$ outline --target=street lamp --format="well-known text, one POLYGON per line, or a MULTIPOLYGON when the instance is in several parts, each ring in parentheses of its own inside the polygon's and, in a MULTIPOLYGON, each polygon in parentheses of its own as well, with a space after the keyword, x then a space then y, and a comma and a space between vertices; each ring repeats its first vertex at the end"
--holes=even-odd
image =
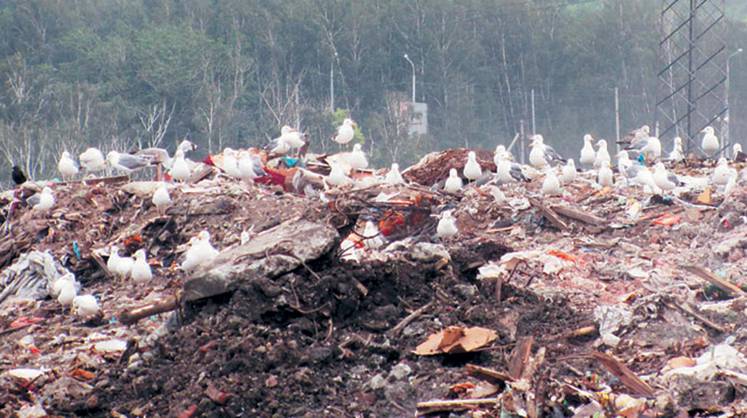
POLYGON ((335 104, 334 83, 334 65, 336 61, 338 56, 337 52, 335 52, 334 57, 330 65, 330 109, 331 113, 335 113, 335 104))
POLYGON ((739 48, 729 56, 726 61, 726 69, 725 92, 725 105, 726 109, 725 116, 725 135, 724 142, 726 146, 730 145, 730 108, 729 104, 730 88, 730 63, 731 59, 743 52, 743 48, 739 48))
POLYGON ((414 64, 408 56, 408 54, 404 54, 404 58, 409 62, 412 68, 412 103, 414 104, 416 101, 416 75, 415 68, 414 64))

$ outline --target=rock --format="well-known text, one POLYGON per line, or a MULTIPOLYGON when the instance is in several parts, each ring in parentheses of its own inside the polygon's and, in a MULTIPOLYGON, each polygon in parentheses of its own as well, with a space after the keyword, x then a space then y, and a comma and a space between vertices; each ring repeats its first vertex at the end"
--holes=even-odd
POLYGON ((478 290, 476 286, 467 284, 461 284, 454 286, 454 289, 462 298, 469 299, 473 297, 477 294, 478 290))
POLYGON ((366 384, 366 387, 370 388, 372 390, 377 390, 381 389, 386 386, 386 380, 383 374, 384 373, 379 373, 371 378, 366 384))
POLYGON ((399 363, 394 366, 391 370, 389 374, 389 378, 396 380, 401 380, 410 375, 412 371, 411 367, 404 363, 399 363))

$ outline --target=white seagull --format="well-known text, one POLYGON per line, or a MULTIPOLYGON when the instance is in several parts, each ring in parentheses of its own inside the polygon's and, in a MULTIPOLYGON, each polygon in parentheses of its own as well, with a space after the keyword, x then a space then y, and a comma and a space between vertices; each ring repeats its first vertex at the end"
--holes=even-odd
POLYGON ((84 152, 79 155, 79 159, 81 167, 88 173, 101 171, 106 169, 106 161, 102 152, 98 148, 88 147, 84 152))
POLYGON ((148 265, 146 254, 144 249, 140 249, 134 253, 134 261, 130 275, 134 282, 139 283, 149 282, 152 278, 152 273, 149 263, 148 265))
POLYGON ((456 225, 456 220, 452 215, 451 210, 447 210, 442 213, 439 220, 436 231, 437 237, 442 238, 448 238, 453 236, 458 233, 458 229, 456 225))
POLYGON ((483 190, 490 194, 493 198, 495 203, 500 205, 504 203, 506 199, 505 195, 497 186, 493 185, 482 186, 483 190))
POLYGON ((348 162, 352 169, 359 170, 368 168, 368 161, 364 152, 363 152, 361 144, 354 144, 352 151, 347 158, 348 162))
POLYGON ((191 175, 191 171, 188 164, 185 159, 185 154, 181 149, 177 149, 174 159, 169 172, 170 176, 176 181, 184 182, 188 180, 191 175))
POLYGON ((332 163, 330 173, 326 178, 327 183, 333 186, 340 186, 345 185, 351 183, 352 180, 347 176, 342 168, 339 164, 332 163))
POLYGON ((553 169, 547 169, 545 172, 545 177, 543 181, 541 191, 543 195, 557 195, 562 193, 560 183, 553 169))
POLYGON ((77 295, 77 291, 73 282, 69 281, 65 281, 60 284, 59 293, 57 297, 57 301, 64 306, 68 306, 72 304, 74 299, 77 295))
POLYGON ((584 144, 581 150, 579 163, 580 163, 582 167, 588 168, 592 167, 595 161, 596 157, 596 153, 594 149, 592 144, 593 138, 590 134, 586 134, 583 138, 584 144))
POLYGON ((668 160, 675 162, 680 162, 685 160, 682 138, 678 136, 674 138, 673 147, 672 151, 668 154, 668 160))
POLYGON ((65 182, 77 174, 78 174, 79 170, 75 162, 67 151, 63 151, 57 167, 65 182))
POLYGON ((143 156, 139 156, 127 154, 123 154, 116 151, 112 151, 107 154, 107 161, 111 167, 123 172, 128 175, 133 171, 141 169, 147 166, 151 165, 151 160, 143 156))
POLYGON ((529 147, 532 147, 529 157, 530 164, 534 167, 540 169, 548 165, 548 161, 563 161, 559 154, 550 146, 544 143, 544 140, 542 135, 537 134, 532 137, 532 142, 529 147))
POLYGON ((608 151, 607 147, 607 143, 605 139, 600 139, 597 143, 598 149, 595 155, 594 166, 596 168, 602 167, 603 162, 611 163, 611 157, 608 151))
POLYGON ((737 170, 730 167, 728 162, 726 158, 720 158, 716 166, 712 175, 712 182, 716 185, 723 185, 727 184, 730 178, 737 176, 737 170))
POLYGON ((305 143, 302 133, 295 129, 287 125, 286 125, 281 128, 281 137, 274 139, 276 140, 284 142, 291 148, 300 149, 305 143))
POLYGON ((714 127, 708 126, 701 131, 704 135, 701 143, 701 147, 707 157, 713 157, 715 153, 719 151, 720 147, 719 140, 715 134, 714 127))
POLYGON ((163 212, 172 202, 168 190, 166 183, 161 183, 156 190, 153 195, 151 200, 154 205, 157 209, 159 213, 163 213, 163 212))
POLYGON ((401 174, 399 170, 399 165, 396 163, 392 163, 390 169, 385 177, 385 183, 392 185, 404 184, 405 181, 401 174))
POLYGON ((240 178, 241 174, 239 170, 237 157, 237 153, 234 149, 230 148, 225 148, 223 152, 223 156, 222 167, 225 173, 229 176, 235 178, 240 178))
POLYGON ((671 191, 678 186, 679 182, 678 178, 674 175, 668 172, 663 163, 659 161, 654 167, 654 171, 653 176, 654 182, 662 191, 667 192, 671 191))
POLYGON ((644 191, 648 190, 649 193, 654 193, 656 194, 661 193, 661 189, 657 186, 653 176, 648 167, 644 167, 638 166, 637 173, 635 178, 635 182, 643 187, 644 191))
POLYGON ((339 144, 342 145, 348 144, 354 137, 355 131, 354 132, 355 122, 351 119, 347 117, 339 127, 338 126, 337 132, 333 140, 339 144))
POLYGON ((499 159, 496 163, 497 170, 496 175, 497 181, 503 184, 512 182, 515 180, 511 174, 512 165, 510 161, 506 159, 499 159))
POLYGON ((610 161, 606 160, 602 160, 600 167, 598 168, 597 179, 598 184, 604 187, 609 187, 613 185, 613 173, 610 167, 610 161))
POLYGON ((210 263, 218 256, 219 252, 210 244, 210 235, 207 230, 203 230, 195 237, 190 240, 191 244, 190 248, 186 251, 184 261, 181 265, 181 269, 188 271, 195 270, 198 266, 210 263))
POLYGON ((620 173, 624 175, 629 170, 634 163, 629 159, 628 152, 624 150, 622 150, 617 153, 617 168, 620 173))
POLYGON ((76 315, 82 319, 89 319, 95 317, 99 312, 99 306, 97 301, 95 297, 91 295, 82 295, 74 297, 72 304, 76 315))
POLYGON ((261 166, 261 161, 257 158, 255 161, 255 157, 249 151, 241 150, 238 155, 238 168, 241 179, 246 181, 267 175, 261 166))
POLYGON ((497 167, 499 159, 500 160, 508 160, 512 162, 513 158, 512 154, 508 151, 504 145, 497 145, 495 151, 493 160, 497 167))
POLYGON ((563 166, 560 180, 565 184, 573 182, 576 179, 577 173, 576 167, 573 159, 569 159, 565 166, 563 166))
POLYGON ((39 211, 48 211, 54 206, 55 202, 55 198, 52 191, 50 187, 44 187, 39 195, 39 199, 38 203, 33 206, 33 209, 39 211))
POLYGON ((479 164, 476 159, 476 153, 471 150, 468 154, 467 162, 465 164, 463 171, 464 176, 469 180, 473 181, 479 178, 482 174, 482 170, 479 164))
POLYGON ((455 193, 462 189, 463 184, 462 180, 458 175, 456 168, 451 168, 449 172, 449 176, 445 182, 444 186, 444 190, 449 193, 455 193))
POLYGON ((732 148, 732 158, 735 159, 737 158, 740 153, 743 153, 741 144, 737 143, 735 143, 732 148))

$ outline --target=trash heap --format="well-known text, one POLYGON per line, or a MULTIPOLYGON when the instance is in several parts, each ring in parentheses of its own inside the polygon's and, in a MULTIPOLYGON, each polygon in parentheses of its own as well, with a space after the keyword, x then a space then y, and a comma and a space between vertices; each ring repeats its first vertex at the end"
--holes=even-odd
MULTIPOLYGON (((276 171, 266 185, 227 178, 215 167, 201 173, 199 180, 170 188, 173 204, 162 214, 150 201, 156 182, 131 182, 119 177, 53 185, 57 203, 50 213, 37 213, 22 204, 34 185, 2 194, 0 266, 0 412, 3 416, 89 415, 134 416, 520 416, 674 416, 680 413, 737 416, 747 414, 747 294, 747 189, 743 180, 726 196, 721 189, 695 182, 668 196, 647 194, 623 181, 602 189, 586 174, 564 188, 562 196, 541 196, 541 178, 501 186, 503 201, 472 183, 456 194, 442 191, 451 168, 462 171, 468 150, 457 149, 431 154, 402 173, 407 184, 391 185, 375 181, 312 191, 297 184, 296 171, 276 171), (49 283, 69 271, 99 302, 102 314, 83 321, 48 296, 49 283), (128 255, 145 248, 155 278, 142 285, 115 277, 106 266, 112 244, 128 255), (206 229, 220 254, 212 263, 187 274, 178 267, 190 239, 206 229), (437 214, 450 209, 460 230, 454 238, 436 238, 437 214)), ((704 177, 712 168, 691 162, 670 169, 683 177, 704 177)), ((496 170, 490 152, 476 153, 483 170, 496 170)), ((327 175, 322 162, 309 171, 327 175)))

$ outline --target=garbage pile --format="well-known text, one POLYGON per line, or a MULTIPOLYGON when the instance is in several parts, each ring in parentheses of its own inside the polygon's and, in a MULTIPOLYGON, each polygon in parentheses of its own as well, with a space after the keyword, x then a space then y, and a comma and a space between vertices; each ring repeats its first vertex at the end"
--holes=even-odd
POLYGON ((152 198, 163 182, 132 182, 120 177, 51 184, 56 203, 47 211, 34 210, 27 199, 45 185, 28 184, 0 195, 2 230, 0 244, 0 412, 3 416, 90 415, 133 416, 499 416, 673 416, 679 413, 737 416, 747 414, 747 279, 747 189, 743 178, 729 191, 696 180, 714 169, 691 161, 670 167, 684 182, 674 193, 647 193, 620 177, 612 186, 599 186, 592 173, 582 172, 558 194, 544 195, 542 175, 500 185, 462 178, 463 186, 455 192, 443 191, 453 169, 462 174, 471 158, 485 171, 497 170, 491 153, 455 149, 429 155, 391 182, 384 171, 362 170, 333 186, 327 179, 337 176, 322 157, 304 167, 266 166, 263 176, 249 181, 224 175, 219 155, 189 181, 168 184, 169 205, 157 206, 152 198), (76 278, 77 292, 95 296, 98 314, 81 317, 78 306, 61 304, 53 295, 55 281, 68 274, 76 278), (140 282, 111 268, 110 258, 131 256, 143 250, 153 278, 140 282), (203 233, 217 255, 186 269, 184 259, 203 233))

